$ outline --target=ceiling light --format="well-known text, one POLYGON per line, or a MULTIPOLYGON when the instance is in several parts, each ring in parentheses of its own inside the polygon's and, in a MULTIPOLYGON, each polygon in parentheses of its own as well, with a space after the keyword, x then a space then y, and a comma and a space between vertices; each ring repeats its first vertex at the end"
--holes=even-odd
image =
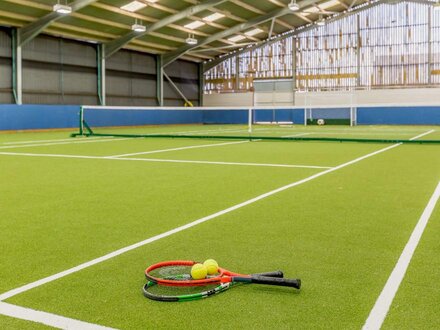
POLYGON ((212 22, 221 18, 225 17, 225 15, 220 13, 214 13, 210 15, 203 18, 203 20, 208 22, 212 22))
POLYGON ((198 40, 194 38, 194 35, 190 34, 186 40, 185 40, 188 45, 196 45, 198 44, 198 40))
POLYGON ((288 5, 289 10, 294 11, 298 11, 300 8, 296 1, 297 0, 292 0, 288 5))
POLYGON ((133 12, 135 12, 141 9, 146 7, 147 5, 148 4, 138 1, 133 1, 121 7, 120 8, 126 11, 133 12))
POLYGON ((320 14, 319 19, 320 20, 316 21, 316 25, 320 26, 324 26, 325 25, 325 21, 322 15, 321 16, 320 14))
POLYGON ((238 35, 228 38, 229 41, 235 42, 240 41, 245 39, 247 38, 241 35, 238 35))
POLYGON ((265 31, 259 28, 255 28, 255 29, 248 31, 244 33, 247 36, 253 36, 263 32, 265 31))
POLYGON ((136 32, 144 32, 146 31, 146 27, 145 26, 141 24, 136 23, 132 25, 131 29, 136 32))
POLYGON ((193 30, 204 25, 205 25, 205 23, 201 21, 194 21, 188 24, 184 25, 185 28, 193 30))
POLYGON ((60 14, 64 14, 64 15, 72 13, 72 8, 70 6, 66 5, 63 5, 58 3, 53 6, 53 11, 58 13, 60 14))

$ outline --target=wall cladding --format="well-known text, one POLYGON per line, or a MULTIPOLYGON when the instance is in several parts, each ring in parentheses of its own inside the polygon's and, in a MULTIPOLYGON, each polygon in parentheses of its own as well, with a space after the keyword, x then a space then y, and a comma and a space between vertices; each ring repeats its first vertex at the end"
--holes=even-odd
MULTIPOLYGON (((24 46, 22 51, 23 61, 23 104, 82 104, 95 105, 99 104, 98 91, 97 62, 97 48, 95 44, 43 35, 39 35, 24 46)), ((156 61, 156 55, 149 54, 128 50, 121 50, 106 60, 106 105, 141 106, 157 106, 156 61)), ((11 29, 4 27, 0 27, 0 104, 10 104, 15 103, 13 96, 12 69, 12 47, 11 29)), ((166 72, 177 86, 194 105, 198 105, 199 92, 198 64, 180 60, 166 67, 166 72)), ((164 78, 164 105, 184 106, 184 101, 168 81, 164 78)))
POLYGON ((11 37, 8 29, 0 28, 0 103, 13 103, 12 86, 12 62, 11 55, 11 37))

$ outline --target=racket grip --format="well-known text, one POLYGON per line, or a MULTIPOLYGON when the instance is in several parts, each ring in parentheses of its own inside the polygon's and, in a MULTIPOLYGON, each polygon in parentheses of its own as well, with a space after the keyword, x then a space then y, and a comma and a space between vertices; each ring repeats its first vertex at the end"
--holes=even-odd
POLYGON ((257 275, 253 275, 255 276, 251 276, 251 282, 257 284, 261 284, 272 285, 281 286, 292 287, 298 289, 300 289, 301 285, 301 280, 299 279, 288 279, 272 277, 268 277, 257 275))
POLYGON ((283 278, 284 276, 283 272, 281 271, 274 271, 272 272, 257 273, 252 275, 259 276, 270 277, 283 278))

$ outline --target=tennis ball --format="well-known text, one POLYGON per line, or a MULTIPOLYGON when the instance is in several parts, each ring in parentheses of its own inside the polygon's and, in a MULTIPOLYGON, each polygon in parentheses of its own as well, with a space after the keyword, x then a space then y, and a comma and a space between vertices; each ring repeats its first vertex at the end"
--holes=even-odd
POLYGON ((218 271, 218 263, 213 259, 207 259, 203 264, 207 269, 207 274, 209 275, 213 275, 217 273, 218 271))
POLYGON ((207 267, 200 263, 197 263, 193 265, 191 269, 191 277, 196 280, 198 280, 206 278, 207 274, 207 267))

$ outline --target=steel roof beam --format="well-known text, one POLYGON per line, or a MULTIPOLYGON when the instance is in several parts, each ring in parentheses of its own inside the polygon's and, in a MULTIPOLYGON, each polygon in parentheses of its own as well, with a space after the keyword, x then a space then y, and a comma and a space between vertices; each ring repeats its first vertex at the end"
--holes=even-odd
MULTIPOLYGON (((199 41, 198 45, 185 45, 181 47, 176 50, 163 55, 163 66, 166 66, 173 62, 188 52, 193 49, 218 40, 239 32, 281 16, 289 14, 294 14, 287 6, 286 7, 278 9, 266 14, 253 18, 246 22, 242 23, 203 39, 199 41)), ((305 0, 300 3, 300 9, 311 5, 321 0, 305 0)))
MULTIPOLYGON (((56 12, 51 12, 39 19, 23 27, 18 30, 19 38, 18 38, 20 46, 22 46, 33 39, 39 34, 48 26, 53 22, 67 15, 61 14, 56 12)), ((78 0, 69 4, 73 12, 77 11, 83 8, 96 1, 97 0, 78 0)))
POLYGON ((106 57, 109 57, 123 47, 132 40, 140 37, 180 20, 199 12, 211 8, 211 7, 222 3, 228 0, 207 0, 201 3, 187 8, 175 14, 169 16, 157 22, 147 26, 145 32, 138 32, 132 31, 121 37, 105 44, 106 52, 106 57))
MULTIPOLYGON (((269 45, 279 41, 299 34, 318 27, 313 24, 304 28, 296 29, 288 33, 283 34, 277 37, 254 44, 254 45, 229 54, 211 61, 204 63, 203 68, 204 73, 222 62, 230 58, 240 55, 240 54, 260 48, 266 45, 269 45)), ((339 20, 343 18, 357 13, 364 10, 374 7, 378 5, 391 2, 388 0, 379 0, 359 7, 350 11, 344 12, 330 19, 326 20, 326 22, 331 22, 339 20)), ((415 1, 413 0, 407 0, 410 1, 415 1)), ((305 3, 306 1, 301 2, 305 3)))

